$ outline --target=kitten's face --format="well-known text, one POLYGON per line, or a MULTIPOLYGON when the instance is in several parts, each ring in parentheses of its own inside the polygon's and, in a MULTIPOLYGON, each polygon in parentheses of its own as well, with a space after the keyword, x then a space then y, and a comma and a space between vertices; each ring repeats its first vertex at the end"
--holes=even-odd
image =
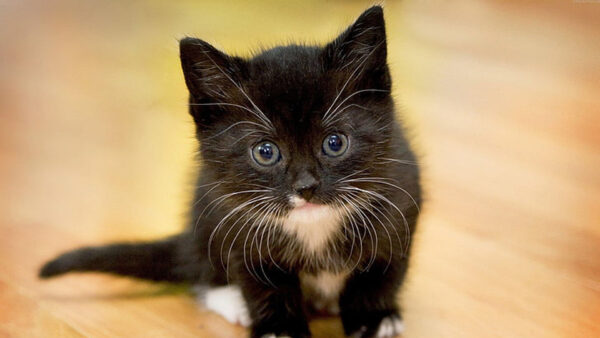
POLYGON ((361 187, 370 183, 360 178, 386 176, 384 162, 394 130, 393 104, 390 95, 390 80, 386 60, 385 30, 382 13, 371 13, 360 18, 334 41, 323 48, 298 46, 277 47, 247 60, 227 56, 201 40, 187 38, 181 41, 181 57, 187 84, 191 94, 191 112, 196 122, 204 162, 224 192, 233 193, 236 204, 284 217, 291 212, 317 213, 324 208, 336 209, 351 207, 351 201, 360 202, 357 198, 361 187))

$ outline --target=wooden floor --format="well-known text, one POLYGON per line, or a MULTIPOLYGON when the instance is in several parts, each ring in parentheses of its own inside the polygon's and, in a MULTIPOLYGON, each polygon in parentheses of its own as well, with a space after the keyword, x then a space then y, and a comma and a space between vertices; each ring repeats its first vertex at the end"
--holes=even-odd
MULTIPOLYGON (((186 112, 186 94, 177 58, 177 39, 187 34, 205 38, 228 51, 246 55, 249 48, 293 40, 323 42, 334 36, 372 1, 248 1, 228 2, 176 1, 23 1, 0 1, 0 336, 236 337, 245 331, 198 307, 186 289, 99 275, 73 275, 42 283, 35 278, 42 261, 68 248, 114 241, 158 238, 177 232, 183 225, 192 180, 193 125, 186 112)), ((407 330, 404 337, 600 337, 600 3, 596 1, 475 1, 406 1, 385 3, 396 98, 407 122, 411 125, 425 170, 426 201, 417 235, 409 278, 402 296, 407 330)), ((312 322, 314 337, 341 337, 340 320, 332 319, 312 322)))

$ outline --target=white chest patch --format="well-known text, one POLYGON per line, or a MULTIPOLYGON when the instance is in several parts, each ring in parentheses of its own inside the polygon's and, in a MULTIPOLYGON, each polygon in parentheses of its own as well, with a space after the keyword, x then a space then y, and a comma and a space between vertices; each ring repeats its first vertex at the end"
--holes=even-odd
POLYGON ((304 297, 307 301, 310 301, 316 310, 329 312, 331 314, 337 314, 339 310, 338 302, 339 296, 344 287, 349 274, 347 271, 338 273, 322 272, 315 275, 313 274, 301 273, 300 278, 302 290, 304 297))
POLYGON ((309 253, 313 254, 324 248, 330 239, 339 231, 342 217, 338 211, 326 205, 313 206, 315 207, 294 209, 288 214, 287 218, 283 220, 283 229, 289 233, 295 235, 302 245, 309 253))

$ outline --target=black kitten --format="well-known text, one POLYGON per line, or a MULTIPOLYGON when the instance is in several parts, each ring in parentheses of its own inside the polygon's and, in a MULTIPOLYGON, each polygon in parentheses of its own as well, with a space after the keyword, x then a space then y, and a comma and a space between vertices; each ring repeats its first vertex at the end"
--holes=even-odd
POLYGON ((39 276, 46 278, 72 271, 101 271, 160 281, 199 283, 205 305, 232 321, 251 326, 251 337, 275 336, 310 337, 307 319, 310 310, 340 312, 346 335, 387 337, 400 333, 402 324, 396 296, 405 275, 411 235, 415 228, 420 201, 419 174, 415 159, 396 119, 391 94, 391 81, 386 59, 386 39, 382 7, 375 6, 363 13, 353 25, 325 47, 290 45, 267 50, 250 59, 228 56, 200 39, 186 38, 180 41, 181 60, 187 86, 190 92, 190 111, 196 124, 202 163, 189 228, 182 234, 157 242, 112 245, 79 249, 60 256, 43 267, 39 276))

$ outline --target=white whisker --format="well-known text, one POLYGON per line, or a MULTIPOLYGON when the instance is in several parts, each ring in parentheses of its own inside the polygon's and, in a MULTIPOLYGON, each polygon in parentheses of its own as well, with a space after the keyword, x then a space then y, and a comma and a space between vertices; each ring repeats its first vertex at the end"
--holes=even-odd
MULTIPOLYGON (((389 92, 388 90, 369 88, 370 89, 365 89, 359 90, 354 92, 348 96, 334 109, 334 113, 330 114, 335 117, 336 112, 340 106, 344 104, 347 101, 356 95, 366 92, 389 92)), ((329 116, 328 118, 327 116, 323 118, 324 124, 327 125, 326 121, 329 121, 329 116)))
MULTIPOLYGON (((260 207, 269 203, 273 198, 267 198, 257 201, 252 201, 253 205, 235 220, 235 222, 229 226, 229 230, 226 233, 221 242, 220 251, 219 250, 220 261, 223 268, 226 269, 226 266, 223 260, 223 248, 225 244, 226 240, 230 233, 235 227, 236 224, 248 214, 254 211, 255 209, 260 207)), ((244 225, 249 221, 249 217, 244 224, 244 225)), ((210 245, 209 248, 210 250, 210 245)))
MULTIPOLYGON (((233 247, 234 246, 237 239, 241 233, 249 223, 248 222, 252 219, 248 217, 244 223, 242 225, 234 237, 229 248, 226 262, 226 266, 229 267, 230 258, 233 247)), ((253 212, 253 216, 255 216, 260 215, 261 211, 265 209, 264 208, 268 207, 268 203, 264 203, 258 210, 253 212)), ((244 256, 245 254, 245 248, 243 248, 244 252, 244 256)), ((253 225, 249 226, 252 228, 253 225)), ((249 270, 248 268, 248 272, 250 272, 249 270)))
POLYGON ((356 178, 347 180, 346 182, 366 182, 383 184, 388 186, 393 187, 402 191, 411 199, 417 209, 417 210, 420 214, 420 209, 418 204, 416 201, 408 191, 403 188, 391 183, 384 181, 386 180, 390 180, 392 179, 381 178, 369 177, 365 177, 363 178, 356 178))
POLYGON ((362 67, 368 59, 373 53, 383 42, 381 42, 372 48, 374 49, 369 53, 364 56, 355 69, 347 79, 338 93, 330 106, 324 114, 323 119, 327 119, 328 115, 332 108, 336 103, 341 95, 344 91, 346 87, 354 77, 356 75, 360 74, 360 72, 362 72, 361 66, 362 67))
POLYGON ((404 222, 405 230, 407 234, 406 240, 405 251, 407 252, 409 246, 411 234, 410 233, 410 229, 408 225, 408 222, 402 211, 393 203, 386 197, 376 192, 360 188, 353 186, 348 186, 339 189, 341 190, 350 191, 360 191, 364 193, 372 196, 387 203, 397 211, 401 216, 404 222))
POLYGON ((205 55, 222 74, 241 92, 252 105, 256 111, 250 111, 256 116, 264 123, 265 123, 268 129, 274 130, 273 124, 254 102, 247 94, 240 85, 236 82, 222 69, 217 64, 210 56, 206 51, 203 51, 205 55))
POLYGON ((386 158, 382 157, 381 159, 385 161, 380 163, 386 163, 393 162, 402 164, 415 165, 415 166, 419 164, 418 163, 414 161, 406 160, 402 160, 390 158, 386 158))
POLYGON ((211 265, 213 264, 211 254, 212 241, 218 232, 221 227, 227 220, 245 207, 253 203, 259 202, 270 198, 272 198, 268 196, 258 196, 251 199, 239 205, 228 212, 215 227, 212 231, 209 237, 208 244, 208 255, 211 265))

